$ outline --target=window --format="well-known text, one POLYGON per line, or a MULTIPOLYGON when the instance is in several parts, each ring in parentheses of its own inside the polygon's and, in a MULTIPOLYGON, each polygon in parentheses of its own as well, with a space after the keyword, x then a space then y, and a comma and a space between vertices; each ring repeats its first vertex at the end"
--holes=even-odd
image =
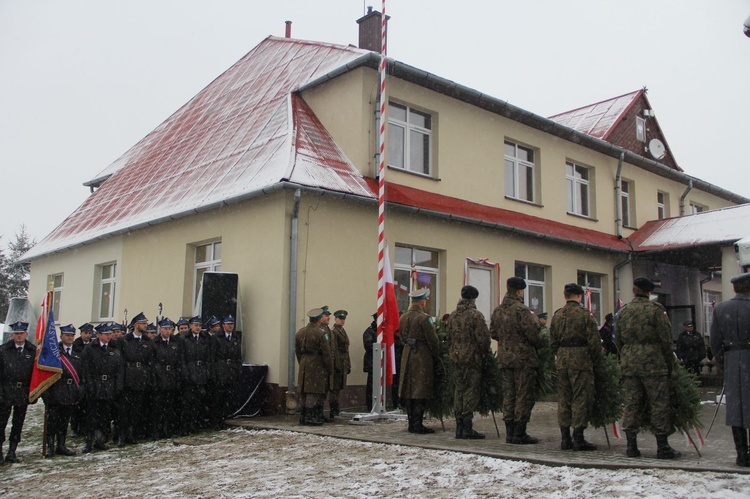
POLYGON ((388 166, 426 175, 431 175, 431 153, 432 119, 430 114, 418 111, 407 106, 390 102, 388 112, 388 166))
POLYGON ((467 270, 466 283, 477 288, 479 292, 479 296, 475 302, 477 308, 484 316, 486 321, 489 322, 491 314, 498 302, 497 296, 498 290, 499 265, 490 263, 485 260, 474 260, 467 258, 466 265, 467 270))
POLYGON ((578 284, 584 288, 585 295, 581 304, 589 310, 598 324, 602 324, 601 306, 602 302, 602 290, 603 276, 600 274, 595 274, 582 271, 578 271, 577 278, 578 284))
POLYGON ((657 194, 657 209, 658 219, 663 219, 669 217, 669 197, 668 193, 660 192, 660 190, 657 194))
POLYGON ((537 315, 544 312, 546 304, 545 293, 545 267, 541 266, 516 262, 515 267, 515 276, 524 279, 527 284, 527 288, 524 297, 525 304, 534 311, 537 315))
POLYGON ((589 195, 590 175, 589 168, 570 162, 566 162, 567 209, 569 213, 575 214, 587 217, 590 217, 590 202, 589 195))
POLYGON ((114 320, 115 310, 114 312, 116 287, 116 263, 98 265, 99 275, 99 304, 98 321, 114 320))
POLYGON ((397 245, 394 269, 394 286, 396 290, 397 300, 400 314, 406 312, 409 306, 409 293, 414 290, 427 287, 430 291, 430 298, 427 303, 426 312, 434 318, 437 314, 438 297, 437 292, 438 288, 437 284, 439 271, 439 256, 437 251, 397 245))
POLYGON ((695 214, 703 212, 707 210, 706 206, 691 202, 690 205, 690 214, 695 214))
POLYGON ((714 291, 703 291, 703 310, 704 320, 703 335, 705 336, 710 333, 713 317, 713 312, 716 305, 722 301, 722 293, 714 291))
POLYGON ((195 246, 194 280, 193 287, 193 303, 196 302, 202 281, 202 277, 205 272, 221 271, 221 241, 195 246))
POLYGON ((52 302, 52 309, 55 321, 58 325, 60 322, 60 311, 64 280, 64 273, 57 274, 48 276, 48 282, 51 283, 53 289, 52 302))
POLYGON ((633 219, 631 211, 632 207, 631 200, 631 195, 632 187, 631 182, 623 180, 621 182, 621 196, 622 218, 622 222, 623 226, 628 227, 633 227, 634 225, 633 219))
POLYGON ((509 141, 505 141, 504 147, 505 151, 505 195, 512 198, 520 199, 525 201, 534 202, 534 151, 530 148, 519 145, 509 141))

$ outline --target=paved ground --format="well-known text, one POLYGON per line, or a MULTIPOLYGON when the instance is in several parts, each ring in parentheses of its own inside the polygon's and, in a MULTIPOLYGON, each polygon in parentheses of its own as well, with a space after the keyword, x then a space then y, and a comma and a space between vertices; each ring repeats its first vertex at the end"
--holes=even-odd
MULTIPOLYGON (((676 434, 670 437, 670 445, 684 454, 678 460, 657 460, 655 438, 649 432, 639 435, 640 458, 627 458, 625 454, 626 438, 615 439, 612 434, 612 427, 608 428, 609 448, 604 430, 589 428, 586 432, 587 440, 599 446, 599 450, 591 452, 560 451, 560 435, 556 417, 557 402, 538 402, 526 431, 540 440, 538 445, 513 445, 505 443, 505 428, 500 414, 496 415, 500 436, 498 437, 492 417, 475 419, 474 428, 486 434, 487 440, 455 440, 455 421, 444 421, 444 433, 440 420, 428 420, 426 425, 437 430, 433 435, 408 434, 405 421, 381 420, 354 425, 350 418, 338 418, 333 422, 317 427, 299 425, 299 416, 279 416, 232 420, 230 424, 253 429, 278 429, 371 442, 412 446, 430 449, 455 451, 554 466, 571 466, 587 468, 621 469, 630 468, 656 468, 739 473, 750 474, 750 468, 740 468, 733 464, 736 456, 730 429, 724 425, 725 417, 724 406, 720 407, 716 421, 703 447, 696 440, 701 456, 697 453, 684 435, 676 434)), ((704 435, 718 406, 714 403, 705 403, 703 408, 704 435)), ((709 387, 701 390, 703 401, 714 402, 721 388, 709 387)), ((697 435, 692 431, 693 438, 697 440, 697 435)))

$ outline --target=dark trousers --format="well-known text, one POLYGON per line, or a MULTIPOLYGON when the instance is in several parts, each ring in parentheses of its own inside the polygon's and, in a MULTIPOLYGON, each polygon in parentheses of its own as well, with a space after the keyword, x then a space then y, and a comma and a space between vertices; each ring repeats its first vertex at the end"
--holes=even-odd
POLYGON ((368 412, 372 410, 373 405, 372 401, 373 387, 373 375, 372 371, 367 373, 367 378, 365 398, 367 409, 368 412))
POLYGON ((49 404, 48 409, 47 434, 51 436, 67 435, 67 430, 71 417, 75 411, 76 405, 49 404))
POLYGON ((99 400, 92 397, 87 399, 87 411, 89 418, 86 422, 86 436, 88 441, 103 444, 109 434, 111 418, 113 413, 114 400, 99 400))
POLYGON ((86 427, 88 423, 87 412, 87 408, 88 404, 84 401, 82 401, 74 407, 70 422, 71 428, 75 435, 86 435, 86 427))
POLYGON ((125 389, 122 403, 118 409, 118 416, 120 436, 132 437, 138 436, 141 430, 143 419, 146 415, 146 391, 142 390, 125 389))
POLYGON ((212 427, 216 428, 220 428, 224 426, 223 422, 230 414, 230 406, 232 397, 235 391, 233 384, 214 384, 212 394, 212 403, 210 409, 210 422, 212 427))
POLYGON ((182 406, 181 429, 184 434, 194 433, 207 426, 208 410, 206 385, 199 385, 187 384, 182 391, 182 406))
POLYGON ((5 430, 12 411, 12 426, 9 441, 11 444, 20 442, 21 438, 21 434, 27 410, 28 404, 18 405, 12 405, 0 404, 0 425, 2 428, 2 432, 0 435, 0 443, 5 442, 5 430))
POLYGON ((179 426, 178 413, 178 392, 175 390, 154 391, 154 409, 153 414, 149 414, 150 424, 154 425, 154 435, 162 438, 169 438, 177 431, 179 426))

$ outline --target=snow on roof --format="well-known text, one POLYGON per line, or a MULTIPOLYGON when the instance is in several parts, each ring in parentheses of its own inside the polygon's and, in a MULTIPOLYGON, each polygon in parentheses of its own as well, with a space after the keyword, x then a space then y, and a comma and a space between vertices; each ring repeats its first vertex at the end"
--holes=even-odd
POLYGON ((292 93, 305 84, 371 53, 354 47, 273 37, 268 37, 96 177, 105 180, 95 192, 51 233, 24 255, 27 260, 88 242, 217 206, 222 203, 245 198, 252 193, 284 181, 371 198, 375 197, 356 169, 346 157, 304 101, 292 93))
POLYGON ((733 243, 746 236, 750 230, 750 204, 745 204, 699 213, 692 215, 649 222, 642 227, 629 238, 637 251, 654 251, 693 246, 724 243, 733 243))
POLYGON ((644 89, 633 92, 549 117, 549 119, 558 123, 594 137, 606 140, 620 119, 642 95, 644 89))

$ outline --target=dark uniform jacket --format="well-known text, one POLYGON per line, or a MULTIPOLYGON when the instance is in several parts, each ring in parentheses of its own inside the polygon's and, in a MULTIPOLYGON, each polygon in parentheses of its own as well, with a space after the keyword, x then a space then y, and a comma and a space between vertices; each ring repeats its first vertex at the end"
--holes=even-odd
POLYGON ((439 341, 431 317, 416 305, 412 305, 407 312, 402 315, 399 322, 399 328, 402 340, 405 344, 401 361, 399 396, 408 399, 428 399, 433 396, 434 384, 434 364, 439 361, 440 348, 439 341))
POLYGON ((483 357, 489 354, 491 341, 489 333, 484 316, 476 307, 474 299, 461 299, 458 303, 456 310, 450 314, 447 323, 448 327, 447 338, 451 363, 456 365, 473 366, 481 368, 483 357))
POLYGON ((501 304, 492 312, 490 330, 492 339, 499 340, 498 351, 498 359, 499 367, 503 369, 536 368, 540 365, 537 350, 542 347, 541 326, 533 311, 523 303, 523 299, 514 293, 506 293, 501 304))
POLYGON ((601 354, 601 344, 596 323, 588 311, 575 301, 568 301, 564 307, 556 311, 552 319, 550 330, 551 348, 556 357, 556 369, 569 369, 581 371, 593 371, 594 360, 601 354))
POLYGON ((329 339, 327 333, 319 324, 310 323, 296 332, 295 339, 295 354, 299 364, 298 385, 301 393, 322 394, 328 393, 329 378, 333 372, 333 361, 329 339))
POLYGON ((724 382, 727 406, 726 411, 726 425, 750 428, 750 296, 743 294, 738 294, 733 298, 718 304, 714 309, 710 335, 711 348, 719 365, 723 365, 724 373, 724 382))
POLYGON ((706 357, 706 350, 704 340, 702 334, 694 330, 691 332, 685 331, 681 332, 677 339, 676 350, 677 357, 687 362, 698 362, 702 360, 706 357))
POLYGON ((84 389, 82 375, 82 359, 81 354, 72 349, 70 356, 65 351, 64 345, 60 344, 59 347, 61 357, 65 357, 72 365, 79 379, 77 384, 72 374, 64 364, 62 367, 62 373, 61 378, 50 387, 42 396, 46 404, 67 405, 65 406, 76 405, 83 399, 84 393, 84 389))
POLYGON ((117 345, 121 351, 124 363, 124 376, 123 385, 126 389, 138 391, 143 391, 152 388, 153 379, 152 372, 153 364, 155 357, 155 347, 152 341, 144 333, 139 341, 132 332, 120 338, 117 342, 117 345))
POLYGON ((192 333, 185 336, 183 340, 183 362, 182 377, 184 382, 194 385, 206 385, 209 381, 210 344, 212 339, 207 333, 201 332, 197 342, 192 333))
POLYGON ((26 339, 22 352, 19 356, 15 343, 11 340, 0 346, 0 381, 2 385, 2 393, 0 402, 6 405, 22 406, 29 404, 29 389, 36 352, 36 346, 26 339))
POLYGON ((239 382, 241 378, 242 368, 242 351, 240 335, 239 331, 234 331, 231 336, 231 339, 227 340, 226 333, 222 332, 212 337, 211 349, 212 371, 212 382, 216 384, 231 384, 239 382))
POLYGON ((124 363, 122 353, 118 348, 108 345, 106 351, 96 338, 85 348, 81 356, 84 383, 86 396, 92 400, 114 400, 117 394, 123 389, 124 363))
POLYGON ((373 370, 373 345, 377 340, 377 324, 374 322, 367 328, 363 334, 363 344, 365 351, 363 359, 363 372, 371 373, 373 370))
POLYGON ((183 358, 183 347, 184 341, 182 337, 177 335, 170 336, 168 340, 164 340, 159 334, 153 341, 155 349, 155 355, 153 364, 154 388, 158 391, 165 391, 176 390, 180 387, 183 358))
POLYGON ((648 297, 638 295, 620 310, 617 316, 617 346, 620 353, 621 372, 622 376, 655 376, 668 375, 671 371, 674 364, 674 355, 672 351, 672 334, 671 325, 664 307, 660 303, 650 301, 648 297))
MULTIPOLYGON (((72 347, 73 351, 78 353, 82 353, 84 349, 87 344, 84 344, 84 343, 81 337, 79 337, 74 340, 72 347)), ((92 341, 90 339, 89 343, 92 341)))

